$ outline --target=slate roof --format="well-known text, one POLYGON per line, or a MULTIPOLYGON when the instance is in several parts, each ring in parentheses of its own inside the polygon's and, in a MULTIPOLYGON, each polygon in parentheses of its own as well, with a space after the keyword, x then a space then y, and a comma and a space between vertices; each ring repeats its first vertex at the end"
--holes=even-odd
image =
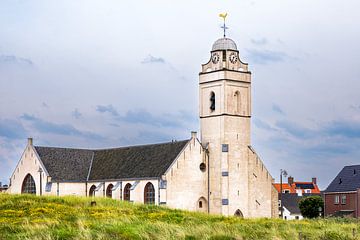
POLYGON ((188 142, 186 139, 185 141, 173 142, 158 144, 109 149, 95 151, 94 159, 89 180, 108 179, 135 178, 160 177, 169 167, 188 142))
POLYGON ((93 155, 93 151, 89 150, 81 149, 59 148, 51 147, 43 147, 35 146, 36 151, 38 154, 46 169, 52 178, 53 181, 86 181, 91 163, 93 155))
POLYGON ((282 194, 282 204, 285 208, 289 210, 291 214, 301 214, 300 210, 298 205, 300 200, 303 197, 299 197, 297 194, 293 194, 287 193, 286 194, 282 194))
POLYGON ((356 191, 359 187, 360 189, 360 165, 354 165, 350 166, 345 166, 338 174, 329 185, 324 192, 337 192, 356 191))
POLYGON ((52 147, 43 147, 35 146, 36 151, 53 181, 77 181, 114 179, 137 178, 141 178, 160 177, 170 166, 178 155, 190 140, 181 141, 147 145, 123 147, 119 148, 93 150, 87 149, 56 148, 52 147))
MULTIPOLYGON (((319 196, 319 194, 303 194, 302 196, 298 196, 298 194, 290 193, 283 193, 282 196, 282 204, 285 208, 289 210, 291 214, 301 214, 301 212, 299 208, 299 203, 301 199, 310 196, 319 196)), ((279 198, 280 200, 280 195, 279 198)))

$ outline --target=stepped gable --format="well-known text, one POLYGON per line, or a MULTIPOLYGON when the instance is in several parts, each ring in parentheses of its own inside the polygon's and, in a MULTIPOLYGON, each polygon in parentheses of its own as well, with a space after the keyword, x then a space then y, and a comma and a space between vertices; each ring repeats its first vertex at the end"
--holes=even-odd
POLYGON ((52 177, 52 181, 59 182, 65 181, 76 182, 86 181, 89 171, 91 165, 91 161, 93 156, 93 151, 84 149, 61 148, 51 147, 45 147, 35 146, 35 149, 49 174, 52 177))
POLYGON ((188 139, 183 141, 165 143, 117 148, 112 149, 96 150, 89 179, 90 180, 119 179, 144 178, 161 177, 170 166, 178 155, 189 141, 188 139))

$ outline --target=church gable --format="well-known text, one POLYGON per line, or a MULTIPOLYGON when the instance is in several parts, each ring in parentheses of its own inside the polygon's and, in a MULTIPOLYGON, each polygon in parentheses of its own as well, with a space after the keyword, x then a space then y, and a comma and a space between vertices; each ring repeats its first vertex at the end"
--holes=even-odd
POLYGON ((189 141, 189 140, 157 144, 136 146, 99 150, 94 151, 94 158, 90 175, 88 180, 117 179, 146 178, 159 177, 166 171, 189 141))

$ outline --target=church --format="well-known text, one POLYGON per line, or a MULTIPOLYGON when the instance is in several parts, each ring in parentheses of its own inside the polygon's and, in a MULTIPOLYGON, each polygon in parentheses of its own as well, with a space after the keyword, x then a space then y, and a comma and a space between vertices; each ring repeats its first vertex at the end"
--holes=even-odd
POLYGON ((28 143, 18 163, 11 176, 8 193, 16 194, 27 193, 39 195, 50 195, 59 196, 70 195, 94 197, 109 197, 114 199, 139 203, 163 205, 168 207, 228 216, 232 215, 249 218, 260 217, 277 217, 278 213, 277 191, 272 184, 274 180, 251 145, 251 73, 248 68, 248 64, 241 61, 236 44, 233 40, 224 36, 213 43, 210 55, 210 60, 202 66, 199 76, 199 104, 200 134, 192 132, 188 139, 180 141, 105 149, 77 149, 34 145, 32 137, 28 139, 28 143))

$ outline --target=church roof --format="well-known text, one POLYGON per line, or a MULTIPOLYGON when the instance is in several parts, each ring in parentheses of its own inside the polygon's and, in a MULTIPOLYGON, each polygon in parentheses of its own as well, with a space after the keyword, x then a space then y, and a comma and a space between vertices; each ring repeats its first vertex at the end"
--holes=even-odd
POLYGON ((170 142, 166 143, 145 145, 116 148, 95 150, 85 149, 57 148, 53 147, 43 147, 35 146, 36 151, 53 181, 76 181, 118 179, 141 178, 146 178, 159 177, 164 174, 188 142, 189 140, 170 142))
POLYGON ((237 50, 237 48, 236 44, 232 39, 228 38, 221 38, 216 41, 215 42, 212 47, 212 51, 223 50, 237 50))

